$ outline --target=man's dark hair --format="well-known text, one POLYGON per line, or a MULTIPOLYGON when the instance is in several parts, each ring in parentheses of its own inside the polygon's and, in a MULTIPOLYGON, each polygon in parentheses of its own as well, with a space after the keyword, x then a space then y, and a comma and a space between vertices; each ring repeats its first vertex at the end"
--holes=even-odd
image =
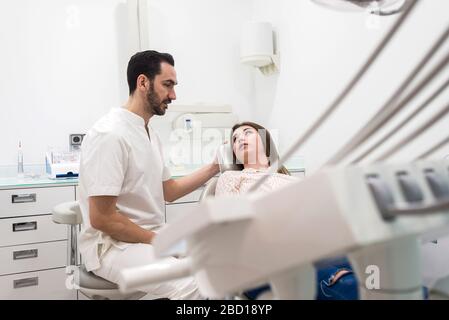
POLYGON ((152 82, 156 75, 160 74, 161 70, 161 63, 165 62, 173 66, 174 66, 174 59, 170 54, 166 53, 162 53, 152 50, 147 51, 139 52, 132 56, 128 64, 127 73, 127 78, 129 89, 129 94, 132 95, 136 89, 137 85, 137 80, 138 76, 142 74, 148 77, 152 82))

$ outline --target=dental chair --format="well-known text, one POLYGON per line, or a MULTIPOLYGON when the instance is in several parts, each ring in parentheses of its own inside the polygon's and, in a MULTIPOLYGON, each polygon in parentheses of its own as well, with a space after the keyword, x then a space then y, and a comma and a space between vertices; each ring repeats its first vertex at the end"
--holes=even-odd
MULTIPOLYGON (((208 198, 211 198, 215 196, 215 190, 217 185, 218 179, 218 177, 213 177, 205 184, 202 192, 199 199, 199 202, 201 202, 208 198)), ((236 293, 236 294, 224 297, 225 300, 246 300, 247 296, 242 293, 236 293)), ((235 168, 228 168, 227 170, 238 170, 235 168)), ((220 168, 221 174, 225 171, 227 171, 220 168)))
POLYGON ((200 196, 199 201, 201 202, 205 199, 210 197, 214 197, 215 195, 215 191, 218 180, 218 177, 213 177, 206 183, 202 192, 200 196))
MULTIPOLYGON (((268 286, 262 288, 258 288, 244 292, 235 293, 235 294, 225 297, 226 300, 253 300, 257 298, 262 300, 267 299, 271 299, 271 293, 268 286)), ((218 180, 218 177, 213 177, 206 183, 202 192, 200 196, 199 201, 201 202, 207 198, 215 197, 215 191, 218 180)), ((228 166, 226 169, 220 168, 221 173, 228 170, 239 170, 239 168, 235 166, 228 166)))
MULTIPOLYGON (((343 257, 337 258, 320 261, 315 264, 318 279, 317 300, 358 300, 357 284, 349 263, 346 258, 343 257), (341 281, 330 284, 334 274, 341 268, 349 270, 346 274, 342 276, 341 281)), ((272 293, 269 285, 262 285, 262 286, 250 289, 246 291, 235 294, 225 298, 231 300, 261 300, 272 299, 272 293)), ((200 202, 207 198, 214 197, 217 183, 219 177, 214 177, 206 183, 199 199, 200 202)), ((232 168, 228 170, 238 170, 238 168, 232 168)))
POLYGON ((130 300, 139 299, 148 294, 143 292, 133 292, 126 294, 121 293, 117 285, 102 278, 97 276, 92 272, 88 272, 83 264, 80 264, 78 256, 77 239, 78 230, 82 221, 82 217, 79 205, 77 201, 72 201, 59 204, 52 209, 52 219, 54 223, 69 225, 69 262, 66 271, 68 278, 72 280, 73 288, 78 290, 86 296, 94 300, 130 300))

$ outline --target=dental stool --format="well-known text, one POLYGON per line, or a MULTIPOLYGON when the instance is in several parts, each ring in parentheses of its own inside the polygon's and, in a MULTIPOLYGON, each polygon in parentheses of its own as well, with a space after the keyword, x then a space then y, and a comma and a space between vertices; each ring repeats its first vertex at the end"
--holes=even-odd
POLYGON ((77 236, 79 227, 82 222, 82 215, 77 201, 72 201, 59 204, 52 209, 52 218, 53 222, 70 226, 69 231, 69 265, 67 269, 68 276, 73 276, 74 284, 78 290, 88 297, 95 300, 128 300, 139 299, 147 294, 143 292, 134 292, 126 294, 121 293, 117 285, 102 278, 86 270, 84 265, 79 265, 77 242, 77 236))

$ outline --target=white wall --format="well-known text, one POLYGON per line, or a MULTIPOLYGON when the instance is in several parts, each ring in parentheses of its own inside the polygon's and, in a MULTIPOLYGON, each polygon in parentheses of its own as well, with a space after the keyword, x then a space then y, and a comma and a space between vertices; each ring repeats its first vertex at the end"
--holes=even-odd
MULTIPOLYGON (((332 101, 352 76, 396 18, 383 18, 378 29, 366 28, 366 14, 342 13, 324 9, 307 0, 149 0, 150 48, 173 53, 175 57, 179 83, 177 90, 179 104, 192 104, 200 102, 231 105, 242 120, 255 120, 278 132, 282 152, 332 101), (277 32, 281 61, 281 72, 278 76, 267 77, 239 63, 240 27, 250 18, 271 21, 277 32)), ((69 133, 85 133, 92 123, 110 109, 123 103, 128 98, 125 72, 128 59, 127 11, 125 0, 79 0, 75 2, 66 0, 14 1, 0 0, 2 7, 0 14, 0 96, 2 104, 0 108, 0 165, 15 165, 17 141, 22 139, 26 164, 43 163, 46 146, 67 147, 69 133)), ((308 168, 313 169, 325 160, 367 121, 394 90, 408 71, 423 54, 447 22, 449 3, 445 0, 422 1, 411 20, 357 89, 327 124, 299 153, 306 156, 308 168)), ((426 147, 447 131, 447 117, 412 148, 407 148, 394 159, 408 158, 426 147)), ((435 102, 433 110, 440 108, 446 96, 435 102)))
MULTIPOLYGON (((125 0, 68 0, 12 1, 0 0, 1 7, 0 14, 0 96, 2 104, 0 108, 0 165, 12 165, 16 163, 17 141, 22 140, 25 164, 43 164, 46 147, 68 148, 69 133, 85 133, 95 121, 113 107, 117 107, 125 102, 127 97, 126 66, 129 59, 129 40, 135 38, 128 35, 128 14, 125 0)), ((239 64, 239 36, 241 24, 247 20, 252 8, 251 1, 231 0, 148 0, 149 10, 149 40, 151 48, 172 53, 175 57, 179 83, 177 90, 178 103, 187 104, 202 102, 216 104, 230 104, 242 118, 251 118, 251 102, 253 90, 252 72, 239 64)))
MULTIPOLYGON (((267 78, 257 74, 255 79, 256 95, 255 119, 271 128, 279 130, 281 151, 286 149, 299 135, 303 133, 341 91, 368 56, 397 17, 380 18, 378 28, 367 28, 374 24, 365 13, 344 13, 330 10, 317 6, 310 1, 284 0, 254 0, 254 18, 272 22, 278 34, 278 44, 281 56, 281 71, 278 76, 267 78)), ((445 28, 448 22, 449 2, 444 0, 422 1, 404 28, 356 89, 325 125, 298 153, 305 156, 307 168, 313 170, 317 168, 362 127, 396 89, 411 69, 445 28)), ((448 126, 449 120, 447 116, 431 131, 414 145, 391 159, 395 161, 403 161, 409 159, 449 133, 448 126)), ((442 107, 447 100, 447 94, 435 102, 431 109, 434 111, 442 107)), ((427 114, 418 121, 409 126, 414 127, 429 115, 427 114)), ((449 147, 435 156, 449 153, 449 147)), ((445 75, 446 79, 448 75, 447 69, 445 75)))
POLYGON ((15 164, 18 140, 22 141, 25 164, 42 164, 47 146, 64 148, 68 149, 69 133, 85 133, 95 120, 112 107, 118 106, 126 97, 125 57, 122 50, 126 45, 126 9, 124 0, 87 0, 71 1, 67 0, 13 1, 2 0, 0 14, 0 39, 1 43, 0 58, 0 124, 0 151, 0 165, 15 164))
POLYGON ((235 113, 242 118, 250 118, 252 114, 253 79, 251 70, 240 64, 239 56, 240 32, 243 23, 249 19, 252 8, 252 2, 248 0, 150 0, 149 5, 149 42, 152 49, 169 52, 174 55, 179 85, 176 87, 177 95, 177 104, 192 104, 201 103, 222 105, 226 104, 232 106, 235 113))
MULTIPOLYGON (((252 10, 252 2, 248 0, 150 0, 148 4, 148 33, 150 48, 161 51, 169 52, 175 57, 175 66, 179 83, 176 88, 177 100, 172 104, 191 105, 201 104, 212 105, 230 105, 239 119, 253 119, 254 78, 252 69, 244 66, 240 62, 240 36, 242 25, 250 18, 252 10)), ((188 139, 180 143, 176 137, 172 135, 172 120, 176 116, 169 112, 163 117, 154 117, 151 122, 158 132, 166 148, 165 153, 167 162, 180 166, 189 164, 198 165, 202 162, 208 162, 213 154, 207 151, 213 149, 218 140, 211 144, 207 136, 207 130, 202 130, 197 142, 188 139), (183 153, 185 161, 180 164, 172 154, 183 153), (176 152, 172 150, 183 150, 176 152)))

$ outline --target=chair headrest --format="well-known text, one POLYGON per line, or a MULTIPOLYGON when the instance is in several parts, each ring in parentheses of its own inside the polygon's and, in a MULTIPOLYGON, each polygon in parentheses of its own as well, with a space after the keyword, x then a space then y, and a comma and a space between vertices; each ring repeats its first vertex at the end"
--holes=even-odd
POLYGON ((218 179, 218 177, 213 177, 206 183, 202 192, 199 199, 200 202, 209 197, 214 197, 215 195, 215 191, 218 179))

